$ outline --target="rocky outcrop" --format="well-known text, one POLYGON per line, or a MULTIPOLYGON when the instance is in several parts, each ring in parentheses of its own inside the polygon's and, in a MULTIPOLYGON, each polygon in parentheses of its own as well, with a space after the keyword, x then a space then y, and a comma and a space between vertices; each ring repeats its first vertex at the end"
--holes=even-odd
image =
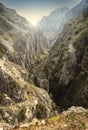
POLYGON ((35 129, 39 130, 43 130, 41 129, 48 130, 52 130, 50 129, 57 130, 55 129, 60 130, 60 129, 65 130, 78 130, 82 129, 83 130, 87 130, 88 128, 88 115, 87 117, 88 113, 88 109, 84 109, 83 107, 75 107, 73 106, 66 111, 61 114, 60 114, 57 116, 44 120, 39 121, 35 120, 28 126, 27 124, 23 127, 19 126, 21 127, 16 130, 32 130, 30 129, 35 130, 35 129))
POLYGON ((39 87, 45 89, 49 94, 49 81, 46 79, 42 79, 41 81, 40 79, 39 87))
POLYGON ((45 118, 51 116, 55 114, 53 109, 52 102, 52 101, 48 94, 44 89, 40 89, 33 85, 27 82, 29 77, 29 74, 28 70, 30 65, 30 71, 34 61, 35 63, 38 57, 38 61, 39 60, 47 54, 47 48, 48 48, 46 40, 42 33, 40 29, 35 29, 23 18, 17 14, 14 10, 6 8, 4 5, 0 4, 0 124, 4 127, 10 127, 17 126, 20 124, 22 125, 29 122, 35 118, 40 118, 38 119, 45 118))
POLYGON ((31 84, 30 84, 24 80, 23 76, 25 76, 21 73, 25 72, 26 74, 26 70, 25 70, 19 66, 5 59, 5 57, 1 59, 0 60, 0 125, 1 123, 4 128, 4 126, 11 127, 21 124, 21 125, 30 121, 35 118, 39 118, 40 119, 52 116, 55 114, 53 108, 52 104, 52 100, 50 98, 48 94, 45 90, 41 89, 38 88, 31 84), (19 71, 20 69, 21 68, 21 71, 19 71))

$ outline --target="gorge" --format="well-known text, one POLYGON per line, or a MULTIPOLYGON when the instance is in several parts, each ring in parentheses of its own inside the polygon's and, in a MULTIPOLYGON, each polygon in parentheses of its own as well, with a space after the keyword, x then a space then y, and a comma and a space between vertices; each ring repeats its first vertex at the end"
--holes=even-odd
POLYGON ((17 14, 15 10, 7 8, 0 2, 0 126, 6 129, 31 130, 43 130, 62 130, 88 130, 88 0, 83 0, 77 5, 71 9, 67 7, 59 8, 52 12, 49 16, 43 17, 43 19, 38 23, 38 27, 34 27, 24 18, 17 14))

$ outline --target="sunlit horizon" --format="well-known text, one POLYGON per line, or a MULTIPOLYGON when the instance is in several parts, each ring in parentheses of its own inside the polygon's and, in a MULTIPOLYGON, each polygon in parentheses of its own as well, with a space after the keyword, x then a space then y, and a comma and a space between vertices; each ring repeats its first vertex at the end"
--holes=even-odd
POLYGON ((8 1, 4 0, 0 0, 0 2, 4 4, 6 7, 14 9, 18 12, 17 13, 23 17, 25 17, 29 22, 35 26, 37 26, 38 22, 44 17, 42 16, 48 16, 50 13, 58 8, 65 7, 63 6, 67 7, 66 6, 69 8, 71 8, 78 4, 81 0, 73 0, 75 1, 71 0, 66 0, 68 1, 64 0, 43 0, 45 1, 41 0, 24 0, 26 1, 22 0, 13 0, 15 1, 11 0, 6 0, 8 1))
POLYGON ((28 21, 34 26, 37 26, 38 25, 38 21, 30 20, 32 21, 28 21))
POLYGON ((45 11, 43 10, 39 12, 40 11, 36 11, 34 14, 34 12, 30 12, 30 10, 28 14, 25 12, 18 10, 17 9, 17 13, 28 20, 32 25, 37 26, 40 21, 41 21, 44 16, 46 16, 50 15, 51 12, 55 10, 54 9, 50 10, 49 11, 47 10, 45 11))

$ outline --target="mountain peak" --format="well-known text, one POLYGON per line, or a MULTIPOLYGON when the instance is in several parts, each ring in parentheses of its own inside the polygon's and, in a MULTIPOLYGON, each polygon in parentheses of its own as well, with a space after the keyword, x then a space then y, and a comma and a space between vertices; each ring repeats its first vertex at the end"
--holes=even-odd
POLYGON ((0 5, 0 6, 4 6, 1 2, 0 5))
POLYGON ((88 5, 88 0, 83 0, 79 3, 87 3, 88 5))
POLYGON ((83 1, 88 3, 88 0, 81 0, 83 1))
POLYGON ((0 12, 5 11, 7 12, 10 11, 14 13, 16 13, 16 10, 12 9, 9 8, 5 6, 1 3, 0 4, 0 12))
POLYGON ((3 9, 5 9, 5 7, 1 2, 0 4, 0 11, 3 9))
POLYGON ((69 8, 65 6, 64 7, 58 8, 51 13, 51 15, 54 14, 55 16, 55 13, 63 13, 69 10, 69 8))

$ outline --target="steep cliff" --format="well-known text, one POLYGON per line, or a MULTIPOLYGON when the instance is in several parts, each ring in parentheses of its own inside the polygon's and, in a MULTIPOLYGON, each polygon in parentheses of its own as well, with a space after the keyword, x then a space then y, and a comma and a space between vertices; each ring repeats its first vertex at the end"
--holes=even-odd
POLYGON ((57 9, 52 12, 51 13, 50 15, 43 17, 41 21, 39 23, 40 29, 41 27, 43 31, 45 36, 49 43, 49 46, 52 47, 58 38, 59 35, 62 31, 65 24, 72 18, 80 14, 81 13, 85 12, 86 8, 88 8, 88 1, 86 0, 81 0, 83 1, 79 1, 81 2, 79 3, 74 7, 70 9, 68 7, 64 7, 60 8, 57 9))
POLYGON ((13 63, 6 58, 6 54, 4 53, 1 52, 1 50, 0 50, 0 54, 2 53, 2 57, 0 59, 0 125, 2 125, 4 127, 12 127, 16 126, 20 124, 28 123, 35 118, 41 119, 44 118, 48 117, 53 116, 54 113, 55 115, 54 110, 52 105, 52 101, 50 98, 48 94, 45 90, 37 88, 37 87, 25 81, 28 78, 27 75, 28 74, 27 71, 20 66, 13 63))
POLYGON ((52 12, 51 13, 49 16, 44 16, 40 22, 39 23, 40 28, 43 30, 45 36, 49 43, 49 46, 52 47, 56 40, 58 36, 61 32, 64 24, 66 21, 65 17, 66 13, 70 10, 66 7, 62 7, 64 8, 59 8, 55 10, 52 12))
POLYGON ((4 6, 5 5, 0 4, 0 43, 2 43, 5 47, 8 52, 8 56, 9 60, 13 61, 15 63, 27 68, 31 65, 30 64, 34 62, 38 57, 38 60, 41 56, 42 55, 46 55, 47 53, 48 45, 45 36, 44 36, 42 31, 39 29, 34 28, 26 19, 18 15, 15 10, 9 9, 4 6))
POLYGON ((45 37, 44 37, 42 32, 38 29, 34 29, 26 20, 17 14, 14 10, 6 8, 4 5, 0 4, 0 126, 7 127, 13 127, 21 124, 28 123, 35 118, 41 119, 44 118, 51 116, 54 114, 53 106, 52 105, 52 101, 48 94, 45 90, 37 88, 37 87, 27 82, 28 80, 28 69, 30 65, 31 64, 38 58, 47 54, 47 45, 45 37))
MULTIPOLYGON (((45 37, 42 32, 39 28, 35 29, 23 18, 17 15, 16 11, 7 8, 0 3, 0 125, 7 127, 16 127, 20 125, 24 125, 29 122, 36 118, 43 119, 52 116, 57 113, 55 103, 51 99, 48 94, 48 92, 60 108, 60 113, 63 108, 67 108, 73 105, 82 106, 88 109, 88 50, 88 12, 83 10, 84 13, 80 12, 76 15, 70 21, 66 23, 63 29, 61 34, 59 35, 55 44, 51 49, 48 55, 47 51, 49 47, 45 37)), ((69 126, 69 121, 72 121, 73 118, 78 119, 79 114, 72 111, 70 115, 67 111, 66 116, 61 115, 61 119, 62 123, 57 128, 62 127, 65 121, 67 124, 67 129, 72 129, 71 124, 75 125, 73 121, 69 126), (63 119, 68 119, 68 123, 66 120, 63 119)), ((87 110, 82 108, 83 112, 82 115, 87 123, 87 110)), ((82 124, 78 129, 83 128, 84 124, 86 129, 86 124, 85 124, 83 119, 82 124)), ((52 119, 43 121, 50 121, 49 129, 51 126, 52 119)), ((57 121, 52 124, 58 123, 58 119, 57 121)), ((78 108, 74 108, 76 110, 78 111, 78 108)), ((79 120, 76 120, 76 124, 79 120)), ((57 119, 60 117, 55 117, 57 119)), ((84 2, 88 2, 86 0, 84 2)), ((73 127, 77 128, 76 126, 73 127)), ((79 110, 80 112, 80 107, 79 110)))
POLYGON ((49 83, 50 88, 50 93, 52 93, 54 97, 55 102, 59 105, 67 108, 68 107, 72 105, 77 105, 81 106, 88 107, 88 102, 87 104, 88 96, 88 53, 88 17, 85 18, 84 15, 80 14, 80 15, 75 17, 68 22, 65 26, 57 41, 51 50, 48 57, 44 59, 44 61, 38 66, 36 70, 37 70, 38 77, 35 83, 37 82, 37 85, 40 86, 40 83, 41 79, 47 79, 49 83))

